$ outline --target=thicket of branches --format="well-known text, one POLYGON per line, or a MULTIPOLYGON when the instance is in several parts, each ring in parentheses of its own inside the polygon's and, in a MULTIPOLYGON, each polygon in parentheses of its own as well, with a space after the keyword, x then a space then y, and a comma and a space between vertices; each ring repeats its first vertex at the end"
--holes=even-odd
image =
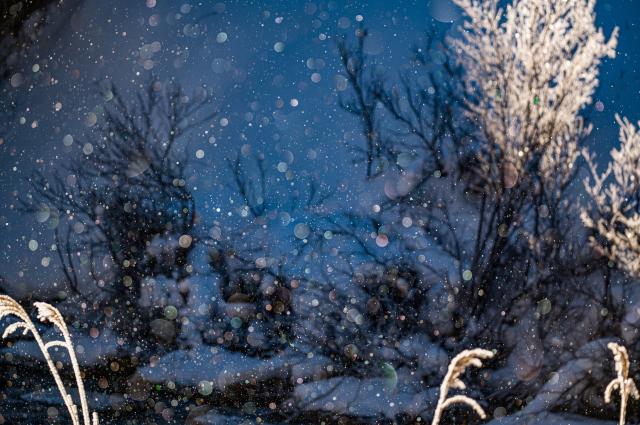
MULTIPOLYGON (((147 281, 162 276, 174 282, 185 306, 190 300, 188 285, 180 285, 192 272, 190 258, 196 245, 207 247, 210 278, 220 293, 207 321, 199 327, 203 343, 266 359, 293 347, 329 358, 333 365, 325 377, 365 378, 382 375, 381 364, 412 376, 417 390, 438 385, 442 374, 440 360, 471 346, 496 349, 495 374, 471 377, 486 402, 515 411, 551 386, 553 372, 569 369, 575 359, 596 357, 606 338, 622 338, 636 355, 640 348, 636 327, 627 317, 632 281, 640 272, 640 215, 639 180, 640 138, 634 125, 619 117, 621 148, 612 150, 612 163, 600 175, 584 143, 592 128, 581 116, 594 97, 601 61, 615 56, 617 29, 607 38, 596 25, 593 0, 516 0, 503 11, 498 0, 455 0, 465 14, 464 31, 450 39, 431 34, 413 49, 410 66, 400 73, 385 72, 365 50, 369 32, 363 27, 338 41, 336 51, 349 87, 338 102, 360 124, 362 145, 354 146, 355 160, 365 163, 363 178, 373 187, 383 186, 372 212, 329 208, 330 193, 309 173, 293 182, 273 176, 264 156, 241 153, 228 161, 232 194, 240 219, 229 225, 213 222, 206 237, 196 231, 197 216, 185 158, 179 153, 188 132, 210 119, 206 99, 187 97, 179 87, 153 82, 131 102, 111 87, 103 125, 90 139, 77 142, 81 152, 59 175, 33 175, 34 194, 24 201, 29 211, 55 211, 66 218, 55 231, 57 253, 69 286, 84 298, 93 295, 119 308, 124 334, 135 324, 140 342, 149 336, 148 323, 153 314, 139 304, 147 281), (297 229, 282 248, 273 240, 269 224, 277 219, 297 229)), ((591 388, 603 388, 602 376, 590 371, 566 378, 575 384, 547 398, 547 408, 586 413, 602 408, 591 388)), ((302 406, 288 406, 295 419, 302 406)))
MULTIPOLYGON (((213 117, 205 94, 189 97, 178 85, 153 81, 133 99, 123 97, 112 84, 103 86, 104 95, 112 99, 106 104, 102 126, 85 140, 75 140, 76 150, 60 172, 46 174, 38 170, 31 178, 33 193, 23 200, 28 211, 61 215, 60 225, 55 228, 55 248, 70 289, 83 298, 107 302, 117 309, 114 319, 118 328, 138 334, 140 340, 147 336, 149 315, 140 311, 140 300, 145 282, 160 275, 179 280, 190 273, 187 259, 198 238, 195 228, 197 218, 195 202, 188 184, 186 156, 179 145, 188 133, 213 117)), ((189 292, 182 290, 181 295, 186 301, 189 292)))

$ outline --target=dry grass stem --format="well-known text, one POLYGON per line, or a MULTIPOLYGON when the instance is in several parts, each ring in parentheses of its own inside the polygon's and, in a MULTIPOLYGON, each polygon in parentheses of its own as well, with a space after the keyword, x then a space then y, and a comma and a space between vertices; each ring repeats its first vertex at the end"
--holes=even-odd
POLYGON ((491 359, 494 355, 492 351, 481 349, 472 349, 470 350, 465 350, 457 355, 451 362, 447 372, 440 387, 440 395, 433 418, 432 425, 438 425, 440 421, 442 414, 447 407, 456 403, 465 404, 472 408, 483 420, 486 416, 484 411, 477 401, 469 397, 462 395, 457 395, 447 398, 448 393, 451 388, 463 390, 467 387, 459 378, 470 365, 478 368, 482 367, 482 359, 491 359))
POLYGON ((620 425, 625 425, 626 409, 629 395, 636 399, 640 398, 637 388, 633 379, 629 378, 629 368, 630 364, 628 354, 625 347, 612 342, 608 344, 608 348, 612 351, 614 355, 615 369, 617 373, 617 377, 608 384, 605 391, 604 398, 606 403, 610 403, 613 391, 618 390, 620 393, 621 399, 619 421, 620 425))
POLYGON ((81 405, 83 425, 98 425, 98 417, 95 411, 90 417, 87 399, 78 362, 68 329, 62 316, 56 308, 46 303, 35 303, 38 313, 38 317, 41 321, 52 323, 63 336, 63 340, 56 340, 45 343, 37 329, 27 313, 14 299, 5 295, 0 295, 0 320, 7 316, 16 316, 19 320, 6 327, 2 336, 4 339, 21 328, 23 335, 31 332, 41 351, 71 417, 73 425, 81 425, 78 409, 71 396, 66 390, 59 373, 49 353, 49 349, 53 347, 61 347, 67 350, 70 358, 78 390, 81 405))

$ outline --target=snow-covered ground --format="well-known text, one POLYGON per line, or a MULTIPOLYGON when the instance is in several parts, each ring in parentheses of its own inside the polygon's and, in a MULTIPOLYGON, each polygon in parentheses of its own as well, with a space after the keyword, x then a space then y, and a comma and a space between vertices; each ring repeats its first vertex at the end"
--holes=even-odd
POLYGON ((295 352, 291 350, 267 359, 253 357, 237 352, 232 352, 216 347, 201 345, 191 350, 179 350, 168 353, 152 364, 142 367, 138 370, 138 374, 148 382, 161 383, 172 381, 178 385, 187 386, 209 385, 218 390, 224 390, 227 386, 248 381, 261 381, 289 376, 293 379, 309 377, 321 373, 323 365, 327 360, 319 357, 314 360, 308 359, 306 355, 295 352))
POLYGON ((350 377, 337 377, 331 379, 299 385, 294 389, 294 397, 299 405, 306 410, 316 410, 361 417, 385 417, 391 419, 402 413, 406 413, 414 417, 424 414, 434 408, 437 401, 438 393, 437 388, 431 388, 425 391, 417 392, 397 386, 383 378, 361 379, 350 377))
MULTIPOLYGON (((72 337, 78 361, 81 367, 93 366, 104 362, 106 358, 111 358, 117 356, 119 346, 116 337, 110 329, 104 329, 95 338, 80 332, 74 333, 72 337)), ((4 348, 0 350, 0 356, 6 355, 44 362, 44 357, 37 344, 33 339, 21 339, 9 348, 4 348)), ((69 364, 69 358, 65 350, 59 347, 52 347, 50 350, 51 357, 65 364, 69 364)), ((49 328, 42 335, 44 341, 46 342, 63 339, 60 333, 54 328, 49 328)))
POLYGON ((596 420, 596 419, 573 415, 563 415, 544 412, 536 415, 519 415, 509 416, 493 420, 487 423, 487 425, 614 425, 616 422, 596 420))

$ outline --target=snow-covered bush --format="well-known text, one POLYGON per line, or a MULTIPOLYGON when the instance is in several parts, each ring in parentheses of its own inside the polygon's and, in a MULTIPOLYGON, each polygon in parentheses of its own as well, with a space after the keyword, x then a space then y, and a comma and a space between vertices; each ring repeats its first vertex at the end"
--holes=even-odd
POLYGON ((640 136, 635 125, 627 119, 616 116, 620 129, 620 147, 611 151, 612 160, 603 174, 599 174, 593 159, 587 151, 584 152, 591 170, 591 178, 585 179, 585 188, 592 201, 583 211, 581 216, 584 223, 593 233, 590 238, 591 245, 601 254, 607 257, 625 271, 635 276, 640 275, 640 184, 640 136))

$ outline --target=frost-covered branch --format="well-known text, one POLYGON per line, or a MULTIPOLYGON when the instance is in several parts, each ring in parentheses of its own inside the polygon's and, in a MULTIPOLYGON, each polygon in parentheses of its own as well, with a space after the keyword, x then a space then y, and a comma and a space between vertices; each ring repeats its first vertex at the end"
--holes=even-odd
POLYGON ((615 116, 620 128, 619 136, 620 147, 611 151, 612 160, 603 174, 599 174, 591 154, 585 151, 584 155, 591 171, 591 178, 586 178, 584 182, 586 190, 593 202, 591 207, 583 209, 581 217, 585 226, 593 230, 594 234, 590 238, 591 245, 600 253, 616 263, 619 267, 635 276, 640 275, 640 138, 636 127, 628 119, 615 116))
POLYGON ((499 8, 499 0, 454 0, 467 16, 462 37, 454 40, 461 64, 466 71, 465 80, 469 114, 478 124, 486 144, 480 150, 478 175, 493 189, 512 188, 525 173, 539 173, 545 182, 559 187, 565 184, 566 177, 572 175, 573 164, 578 155, 577 143, 590 129, 581 122, 580 111, 592 101, 592 95, 598 83, 598 67, 603 57, 614 57, 617 38, 617 28, 608 40, 595 25, 594 0, 516 0, 504 10, 499 8))

